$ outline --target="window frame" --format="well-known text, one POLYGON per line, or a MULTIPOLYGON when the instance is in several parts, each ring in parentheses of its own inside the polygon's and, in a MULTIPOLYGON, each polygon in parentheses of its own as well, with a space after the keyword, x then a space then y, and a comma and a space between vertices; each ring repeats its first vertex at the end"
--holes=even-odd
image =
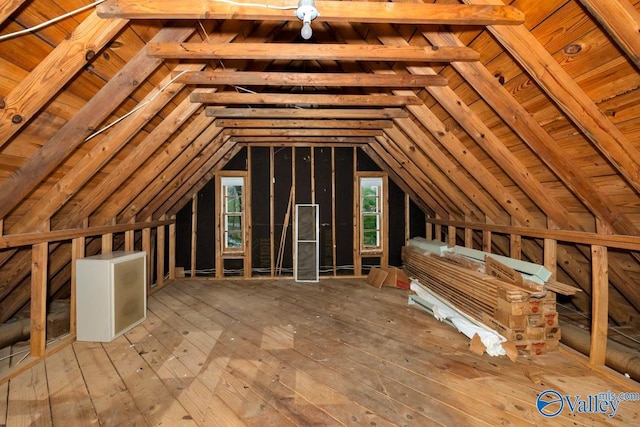
POLYGON ((386 211, 387 199, 387 176, 382 173, 367 173, 359 172, 356 176, 357 180, 358 214, 357 224, 358 230, 358 247, 360 254, 367 255, 375 255, 384 253, 385 247, 387 215, 386 211), (366 235, 373 232, 375 235, 376 245, 368 245, 365 243, 368 239, 366 235), (365 224, 368 224, 367 218, 375 218, 375 228, 365 228, 365 224), (364 194, 363 188, 376 188, 375 195, 364 194), (371 200, 374 200, 375 210, 365 210, 365 206, 370 206, 371 200))
POLYGON ((226 174, 219 177, 219 183, 218 188, 219 192, 220 214, 220 248, 223 254, 243 254, 246 249, 246 202, 247 180, 245 174, 226 174), (228 211, 230 200, 239 198, 240 212, 232 212, 228 211), (238 247, 227 246, 229 242, 228 237, 232 234, 239 234, 238 240, 241 245, 238 247), (240 230, 229 230, 230 218, 240 218, 240 230), (242 190, 240 196, 228 194, 227 188, 241 186, 242 190))

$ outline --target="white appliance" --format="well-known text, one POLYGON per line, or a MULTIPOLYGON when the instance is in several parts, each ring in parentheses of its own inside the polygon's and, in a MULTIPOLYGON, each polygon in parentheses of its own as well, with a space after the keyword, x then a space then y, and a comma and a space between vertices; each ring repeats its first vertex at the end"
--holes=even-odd
POLYGON ((118 251, 76 260, 76 307, 77 341, 88 341, 109 342, 146 319, 146 252, 129 252, 118 251))

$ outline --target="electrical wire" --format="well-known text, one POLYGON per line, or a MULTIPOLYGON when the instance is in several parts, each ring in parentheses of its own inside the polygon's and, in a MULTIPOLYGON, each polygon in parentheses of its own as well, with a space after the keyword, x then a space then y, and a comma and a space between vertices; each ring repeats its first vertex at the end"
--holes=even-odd
MULTIPOLYGON (((36 25, 16 32, 0 35, 0 42, 15 37, 30 33, 65 19, 78 13, 83 12, 96 6, 101 3, 105 2, 107 0, 97 0, 97 1, 69 12, 36 25)), ((209 1, 229 4, 238 6, 251 7, 261 7, 269 9, 286 10, 297 10, 299 6, 273 6, 268 4, 254 3, 248 3, 238 2, 231 0, 211 0, 209 1)))
POLYGON ((107 0, 98 0, 90 4, 69 12, 57 17, 39 24, 35 26, 24 29, 16 32, 3 35, 0 36, 0 41, 2 41, 32 32, 67 18, 71 16, 84 11, 92 8, 107 0))
MULTIPOLYGON (((613 331, 636 343, 640 344, 640 340, 628 335, 621 331, 616 327, 609 326, 608 329, 613 331)), ((590 317, 579 311, 568 306, 564 304, 557 303, 557 305, 565 309, 573 312, 585 318, 586 319, 590 319, 590 317)))
POLYGON ((191 70, 183 70, 174 77, 167 83, 156 92, 152 97, 145 101, 139 104, 132 110, 121 117, 90 135, 83 141, 86 142, 107 130, 136 112, 153 101, 159 95, 166 90, 166 88, 170 85, 185 73, 192 72, 191 70))
MULTIPOLYGON (((16 364, 18 364, 24 360, 25 358, 29 356, 30 352, 30 348, 28 348, 23 350, 15 352, 0 358, 0 361, 2 361, 15 356, 26 353, 26 355, 19 360, 16 364)), ((70 336, 70 334, 68 333, 59 336, 55 338, 47 340, 46 343, 48 345, 66 338, 70 336)))

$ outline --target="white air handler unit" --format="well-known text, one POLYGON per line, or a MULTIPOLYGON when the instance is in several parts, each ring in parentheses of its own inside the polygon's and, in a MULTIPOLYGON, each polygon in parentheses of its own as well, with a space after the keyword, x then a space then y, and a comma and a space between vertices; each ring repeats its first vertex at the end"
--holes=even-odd
POLYGON ((117 251, 109 253, 76 260, 76 307, 77 341, 86 341, 109 342, 146 319, 146 252, 127 252, 117 251))

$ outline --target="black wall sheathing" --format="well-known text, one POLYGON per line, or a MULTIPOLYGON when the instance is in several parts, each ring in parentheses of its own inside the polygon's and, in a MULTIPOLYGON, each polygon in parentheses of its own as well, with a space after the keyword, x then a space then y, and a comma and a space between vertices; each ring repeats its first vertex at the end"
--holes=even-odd
POLYGON ((336 234, 337 238, 336 245, 337 266, 350 266, 350 269, 345 269, 339 268, 337 274, 353 275, 353 208, 354 186, 353 159, 353 148, 335 148, 336 199, 336 234))
MULTIPOLYGON (((269 238, 270 216, 270 156, 268 147, 251 147, 250 186, 247 190, 252 202, 252 234, 251 251, 253 276, 270 274, 270 243, 269 238)), ((336 261, 338 275, 353 275, 353 245, 354 149, 350 147, 335 147, 336 213, 335 223, 336 233, 336 261)), ((314 148, 315 202, 319 205, 320 229, 320 262, 322 274, 332 275, 332 232, 331 148, 314 148)), ((215 264, 215 224, 214 220, 215 190, 215 180, 211 180, 198 194, 198 215, 197 268, 201 275, 212 275, 215 264)), ((284 220, 292 184, 292 159, 293 151, 291 147, 275 147, 274 152, 275 191, 274 198, 274 262, 276 262, 284 220)), ((403 191, 394 183, 389 180, 389 265, 401 266, 401 248, 404 244, 405 203, 403 191)), ((187 203, 176 217, 176 265, 189 271, 191 260, 191 203, 187 203)), ((296 204, 311 203, 311 148, 297 147, 295 153, 296 204)), ((425 214, 412 202, 410 208, 410 237, 425 236, 425 214)), ((293 225, 290 217, 287 231, 282 271, 285 275, 292 274, 292 249, 293 225)), ((248 149, 244 148, 225 165, 224 170, 246 170, 248 149)), ((379 167, 362 150, 357 149, 357 171, 380 171, 379 167)), ((226 275, 242 275, 242 260, 225 260, 226 275)), ((379 258, 363 258, 363 265, 379 265, 379 258)), ((363 274, 369 270, 364 267, 363 274)))
POLYGON ((389 180, 388 185, 388 196, 389 204, 388 208, 389 216, 388 220, 389 228, 389 256, 388 260, 390 266, 402 266, 401 249, 405 242, 405 206, 404 193, 393 181, 389 180))
POLYGON ((201 275, 210 276, 215 274, 215 199, 216 197, 215 180, 211 180, 198 193, 197 237, 196 248, 196 265, 197 275, 201 275))
MULTIPOLYGON (((275 148, 274 161, 275 175, 274 220, 274 237, 275 241, 274 248, 274 260, 277 260, 277 256, 282 234, 283 224, 291 191, 292 179, 292 149, 288 147, 275 148)), ((291 218, 293 209, 292 205, 288 223, 287 232, 285 237, 284 252, 282 267, 288 271, 292 271, 292 234, 293 232, 291 218)))
POLYGON ((295 175, 296 179, 296 196, 295 204, 308 204, 312 203, 311 192, 311 149, 307 147, 295 148, 295 163, 296 171, 295 175))
POLYGON ((380 167, 362 150, 358 148, 357 153, 357 170, 361 172, 377 172, 381 171, 380 167))
POLYGON ((319 206, 320 237, 319 248, 320 275, 333 275, 332 226, 332 210, 331 159, 331 148, 314 148, 315 174, 315 186, 316 202, 319 206))
POLYGON ((411 200, 410 203, 410 238, 417 237, 426 237, 426 217, 424 212, 411 200))
POLYGON ((186 270, 190 270, 191 260, 191 240, 192 218, 192 203, 188 202, 176 215, 176 267, 182 267, 186 270))
POLYGON ((247 171, 247 149, 248 148, 244 147, 234 156, 228 162, 222 169, 228 171, 247 171))
POLYGON ((251 251, 252 249, 252 269, 255 275, 270 275, 270 189, 271 185, 270 170, 270 151, 268 147, 255 147, 251 149, 251 166, 250 177, 251 187, 250 191, 252 208, 251 216, 252 234, 251 251))

